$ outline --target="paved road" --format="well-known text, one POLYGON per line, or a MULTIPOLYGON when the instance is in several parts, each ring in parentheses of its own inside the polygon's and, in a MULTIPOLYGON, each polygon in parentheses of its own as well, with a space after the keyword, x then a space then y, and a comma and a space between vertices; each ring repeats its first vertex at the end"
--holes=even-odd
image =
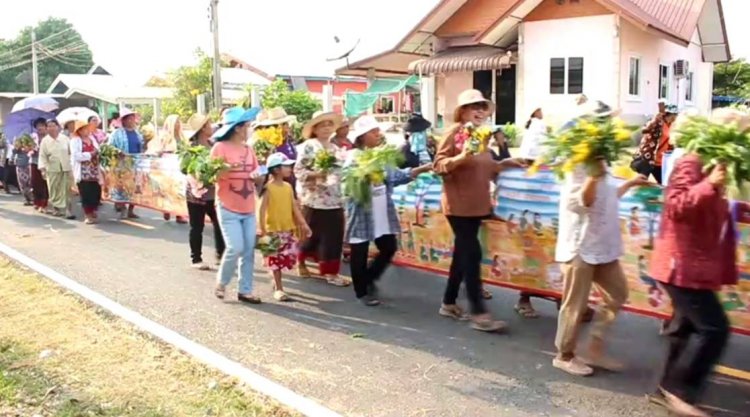
MULTIPOLYGON (((164 222, 158 213, 140 209, 143 218, 135 225, 116 222, 110 205, 103 210, 104 222, 93 227, 34 214, 15 197, 1 196, 0 201, 0 241, 133 309, 345 415, 383 417, 594 416, 663 417, 667 413, 643 400, 644 393, 654 388, 654 374, 662 357, 663 342, 657 334, 658 324, 652 319, 626 314, 619 319, 612 336, 612 353, 629 361, 630 369, 622 374, 601 373, 582 380, 562 373, 551 367, 556 312, 551 302, 536 302, 542 316, 539 320, 521 320, 512 311, 515 293, 497 288, 490 309, 513 326, 509 335, 484 335, 436 314, 445 278, 408 269, 392 268, 383 279, 382 292, 386 304, 378 308, 366 308, 355 302, 352 288, 334 288, 314 280, 286 279, 286 287, 298 301, 284 305, 271 301, 269 279, 258 269, 258 292, 270 302, 251 308, 232 302, 220 302, 211 296, 214 274, 188 269, 187 226, 164 222)), ((705 398, 718 416, 750 416, 750 384, 717 375, 705 398)), ((750 371, 750 338, 735 336, 723 365, 750 371)), ((206 230, 206 246, 210 246, 210 230, 206 230)))

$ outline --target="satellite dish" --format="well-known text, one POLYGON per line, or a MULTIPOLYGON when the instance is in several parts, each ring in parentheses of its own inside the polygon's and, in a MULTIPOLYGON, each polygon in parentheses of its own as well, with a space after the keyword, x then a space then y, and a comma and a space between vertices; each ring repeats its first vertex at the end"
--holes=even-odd
MULTIPOLYGON (((332 58, 329 58, 325 61, 330 62, 346 60, 346 66, 349 67, 349 57, 354 50, 356 49, 360 42, 360 39, 357 39, 353 46, 345 49, 343 53, 332 58)), ((334 40, 337 45, 341 45, 341 40, 338 36, 334 36, 334 40)))

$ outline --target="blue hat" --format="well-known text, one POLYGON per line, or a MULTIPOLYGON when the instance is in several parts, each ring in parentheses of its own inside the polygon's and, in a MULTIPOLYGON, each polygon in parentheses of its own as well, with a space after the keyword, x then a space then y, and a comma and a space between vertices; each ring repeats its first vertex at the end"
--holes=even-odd
POLYGON ((222 122, 222 126, 214 133, 213 138, 218 141, 227 140, 226 135, 237 125, 241 123, 251 122, 254 121, 261 109, 258 107, 254 107, 247 110, 241 107, 234 107, 224 111, 222 122))
POLYGON ((268 169, 271 169, 281 165, 289 166, 294 165, 296 161, 289 159, 285 154, 278 152, 271 155, 267 158, 266 165, 268 169))

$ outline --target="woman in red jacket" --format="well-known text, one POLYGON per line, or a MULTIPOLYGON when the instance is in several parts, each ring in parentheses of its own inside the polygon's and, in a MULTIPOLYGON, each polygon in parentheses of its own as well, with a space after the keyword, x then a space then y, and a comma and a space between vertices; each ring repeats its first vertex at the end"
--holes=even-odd
POLYGON ((673 302, 674 316, 665 334, 669 340, 669 348, 658 392, 650 398, 664 405, 676 414, 690 416, 708 416, 694 406, 714 365, 718 362, 727 343, 730 328, 728 319, 716 293, 724 285, 736 285, 738 278, 736 263, 736 236, 725 193, 726 167, 718 164, 706 175, 698 155, 688 154, 677 161, 665 192, 665 201, 659 236, 655 244, 650 271, 651 276, 662 283, 673 302), (693 334, 699 336, 697 349, 688 353, 685 349, 693 334), (677 364, 688 354, 686 371, 677 370, 677 364))

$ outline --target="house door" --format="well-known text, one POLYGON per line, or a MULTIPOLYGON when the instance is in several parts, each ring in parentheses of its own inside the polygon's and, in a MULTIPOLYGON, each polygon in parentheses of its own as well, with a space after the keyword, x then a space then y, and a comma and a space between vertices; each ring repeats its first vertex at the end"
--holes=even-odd
POLYGON ((492 71, 475 71, 473 74, 473 88, 480 91, 484 97, 488 99, 492 99, 492 71))
POLYGON ((496 93, 495 97, 496 109, 496 124, 501 125, 509 122, 514 124, 516 109, 516 66, 514 64, 509 68, 497 71, 496 82, 496 93))

